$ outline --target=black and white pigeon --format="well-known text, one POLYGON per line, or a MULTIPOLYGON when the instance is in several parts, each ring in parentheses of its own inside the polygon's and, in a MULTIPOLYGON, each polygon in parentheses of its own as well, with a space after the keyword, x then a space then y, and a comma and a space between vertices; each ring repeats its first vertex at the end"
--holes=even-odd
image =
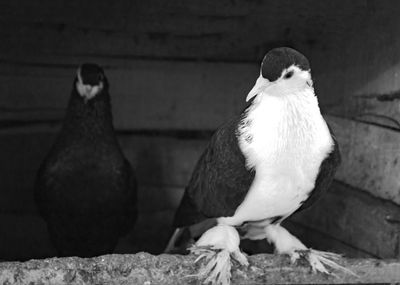
POLYGON ((306 57, 292 48, 284 47, 273 49, 266 54, 261 65, 260 75, 246 99, 248 105, 240 115, 218 128, 199 160, 196 166, 175 216, 174 224, 177 229, 170 241, 168 250, 190 226, 212 218, 217 222, 211 228, 202 234, 190 251, 206 261, 206 266, 200 269, 198 275, 205 283, 222 284, 230 284, 231 257, 243 265, 248 265, 246 256, 239 249, 240 239, 266 239, 274 245, 277 253, 289 255, 293 262, 302 256, 307 260, 314 271, 328 273, 327 266, 334 269, 345 269, 332 260, 339 258, 337 254, 309 249, 298 239, 281 226, 281 222, 294 213, 311 205, 319 194, 330 186, 337 168, 340 163, 340 155, 338 145, 320 111, 312 80, 310 65, 306 57))
POLYGON ((35 198, 38 209, 46 222, 51 239, 60 256, 74 256, 89 257, 112 253, 120 237, 128 233, 134 224, 137 216, 137 189, 135 176, 130 164, 124 156, 118 143, 113 126, 108 81, 101 67, 95 64, 83 64, 78 69, 62 128, 52 148, 42 163, 38 172, 35 187, 35 198))

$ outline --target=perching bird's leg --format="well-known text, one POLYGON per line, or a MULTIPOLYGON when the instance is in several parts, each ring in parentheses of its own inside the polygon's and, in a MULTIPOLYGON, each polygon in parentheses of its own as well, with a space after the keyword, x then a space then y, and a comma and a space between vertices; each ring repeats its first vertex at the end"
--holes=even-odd
POLYGON ((182 227, 184 228, 177 228, 174 232, 169 241, 164 251, 164 253, 174 254, 178 253, 179 254, 183 254, 187 252, 187 249, 188 245, 193 244, 194 240, 191 236, 190 229, 186 227, 182 227))
POLYGON ((269 241, 275 245, 276 251, 280 254, 286 254, 290 256, 292 263, 293 263, 301 257, 308 261, 311 267, 313 272, 318 272, 335 275, 332 272, 328 271, 327 267, 337 270, 340 270, 350 274, 355 275, 353 272, 335 262, 341 258, 341 255, 335 253, 320 251, 312 249, 308 249, 301 241, 287 231, 286 229, 279 225, 268 225, 265 229, 266 237, 269 241))
POLYGON ((194 246, 189 248, 190 252, 200 256, 196 260, 197 263, 205 258, 205 266, 203 266, 195 276, 203 280, 203 284, 219 284, 226 285, 230 284, 231 272, 231 258, 235 259, 239 264, 247 266, 248 262, 246 256, 239 250, 240 238, 235 228, 227 225, 217 225, 204 233, 194 246))

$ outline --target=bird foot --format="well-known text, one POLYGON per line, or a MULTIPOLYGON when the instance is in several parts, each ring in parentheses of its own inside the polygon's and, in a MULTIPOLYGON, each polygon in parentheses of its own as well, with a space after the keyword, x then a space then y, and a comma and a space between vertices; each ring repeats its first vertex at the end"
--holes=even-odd
POLYGON ((337 276, 332 271, 328 271, 327 267, 336 270, 345 272, 352 275, 357 276, 354 272, 340 265, 336 262, 342 257, 342 255, 330 252, 321 251, 312 249, 307 249, 303 250, 296 250, 291 254, 291 258, 292 264, 301 257, 305 259, 310 265, 312 270, 314 273, 319 272, 324 273, 330 275, 337 276))
POLYGON ((211 246, 197 246, 195 245, 189 248, 190 252, 198 256, 194 263, 200 262, 201 260, 205 259, 205 265, 202 265, 199 271, 195 276, 200 279, 203 280, 203 284, 209 284, 207 283, 222 285, 229 285, 231 277, 231 253, 234 260, 235 260, 241 265, 247 266, 248 262, 246 256, 238 250, 232 253, 225 249, 221 249, 215 248, 211 246))

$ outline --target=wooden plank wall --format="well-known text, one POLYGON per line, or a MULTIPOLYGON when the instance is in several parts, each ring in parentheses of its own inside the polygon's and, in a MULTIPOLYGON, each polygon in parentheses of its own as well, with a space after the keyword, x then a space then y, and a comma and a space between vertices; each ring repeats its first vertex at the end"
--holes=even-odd
MULTIPOLYGON (((334 1, 201 1, 150 1, 87 1, 83 3, 64 1, 46 1, 39 3, 24 0, 0 4, 0 35, 4 42, 0 47, 0 259, 24 259, 55 254, 49 243, 44 222, 37 216, 32 196, 32 186, 38 165, 48 150, 59 127, 77 66, 82 62, 92 61, 103 65, 111 84, 114 120, 120 143, 126 155, 137 169, 140 186, 140 217, 134 231, 119 243, 117 252, 132 252, 146 250, 155 253, 161 252, 169 236, 172 217, 195 163, 213 130, 243 108, 245 97, 257 78, 259 61, 269 48, 289 44, 305 53, 311 62, 320 103, 341 144, 343 163, 334 186, 319 204, 287 222, 288 227, 313 247, 338 250, 354 256, 399 257, 400 186, 398 181, 400 148, 400 104, 398 99, 400 62, 399 19, 400 8, 396 1, 340 1, 340 5, 334 1), (94 4, 99 14, 91 12, 94 4)), ((266 251, 265 242, 258 249, 266 251)))

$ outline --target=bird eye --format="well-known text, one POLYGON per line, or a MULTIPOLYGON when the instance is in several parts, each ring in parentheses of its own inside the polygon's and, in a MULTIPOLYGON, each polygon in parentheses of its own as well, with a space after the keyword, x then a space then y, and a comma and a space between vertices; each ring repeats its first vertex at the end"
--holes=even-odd
POLYGON ((284 79, 288 79, 292 77, 294 72, 292 71, 287 72, 284 76, 284 79))

